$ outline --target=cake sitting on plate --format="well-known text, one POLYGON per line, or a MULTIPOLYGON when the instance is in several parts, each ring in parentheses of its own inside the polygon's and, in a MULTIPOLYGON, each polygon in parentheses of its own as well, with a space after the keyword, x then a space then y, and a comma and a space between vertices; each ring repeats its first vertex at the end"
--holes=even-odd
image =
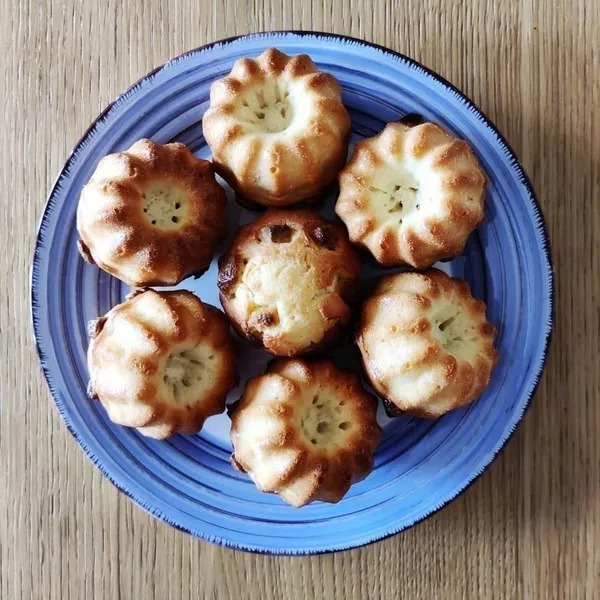
POLYGON ((85 259, 132 286, 161 285, 174 285, 186 277, 203 273, 213 258, 217 245, 224 237, 227 229, 226 198, 224 190, 216 181, 212 163, 197 158, 181 143, 161 145, 143 138, 124 152, 108 155, 101 160, 91 178, 82 191, 77 212, 77 226, 80 236, 79 249, 85 259))
POLYGON ((309 362, 298 359, 278 359, 272 363, 267 373, 250 379, 247 383, 242 397, 229 413, 232 419, 231 436, 234 449, 232 460, 237 468, 248 473, 260 490, 279 494, 286 501, 295 506, 301 506, 314 500, 337 502, 346 494, 351 484, 362 479, 372 470, 374 452, 381 438, 381 430, 376 420, 377 400, 362 388, 355 374, 339 369, 331 361, 309 362))
POLYGON ((372 385, 385 400, 390 415, 406 413, 429 418, 438 417, 476 399, 488 385, 491 373, 497 361, 497 353, 493 345, 496 329, 486 320, 486 304, 472 297, 468 284, 464 281, 453 278, 438 270, 433 269, 425 273, 402 273, 382 278, 373 294, 364 303, 356 341, 362 355, 363 365, 372 385))
POLYGON ((233 326, 242 336, 271 353, 282 356, 293 356, 323 348, 332 343, 349 320, 356 301, 362 265, 342 226, 328 221, 312 210, 283 210, 271 209, 257 220, 239 229, 232 245, 220 259, 218 283, 222 305, 233 326))
POLYGON ((337 173, 345 162, 350 125, 350 118, 342 102, 341 87, 333 75, 320 71, 308 55, 288 56, 272 47, 256 58, 244 58, 237 61, 229 75, 213 83, 210 94, 210 106, 203 118, 203 134, 212 151, 215 167, 242 200, 253 205, 284 207, 303 201, 309 202, 320 196, 326 187, 335 180, 337 173))
POLYGON ((409 265, 418 269, 428 268, 437 261, 454 257, 462 253, 469 235, 483 219, 486 177, 468 143, 453 136, 434 123, 411 125, 400 123, 389 123, 378 136, 359 141, 349 162, 339 176, 340 191, 335 210, 346 225, 352 241, 366 248, 383 267, 409 265))
POLYGON ((156 291, 149 289, 137 291, 102 317, 91 323, 91 337, 88 353, 88 366, 90 374, 89 394, 101 401, 113 422, 135 428, 146 436, 163 439, 177 432, 191 434, 199 431, 208 417, 224 411, 226 396, 237 382, 236 359, 226 318, 220 311, 203 303, 189 291, 156 291))

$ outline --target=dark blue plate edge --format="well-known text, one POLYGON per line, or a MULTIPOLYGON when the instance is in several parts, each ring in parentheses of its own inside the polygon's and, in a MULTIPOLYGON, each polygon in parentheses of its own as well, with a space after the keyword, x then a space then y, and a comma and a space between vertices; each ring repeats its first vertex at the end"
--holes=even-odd
POLYGON ((555 315, 555 282, 550 240, 542 210, 530 180, 509 143, 491 120, 464 93, 443 77, 411 58, 381 45, 345 35, 315 31, 295 30, 276 30, 229 37, 203 45, 177 56, 147 73, 109 104, 87 129, 69 155, 53 185, 37 228, 36 241, 30 273, 30 315, 36 349, 46 381, 59 413, 66 426, 86 455, 107 479, 122 493, 153 516, 179 530, 204 540, 230 548, 259 554, 282 555, 318 555, 370 545, 404 531, 425 520, 461 495, 485 472, 512 438, 518 426, 525 416, 537 389, 546 363, 552 337, 555 315), (527 192, 532 205, 541 237, 549 287, 550 319, 545 323, 546 331, 540 365, 535 377, 535 383, 525 402, 522 411, 510 432, 480 471, 474 474, 470 480, 452 496, 438 506, 409 524, 374 538, 367 542, 347 545, 341 544, 325 550, 273 550, 235 543, 228 539, 205 535, 202 531, 194 531, 175 523, 160 511, 152 508, 114 480, 74 430, 55 389, 45 356, 39 341, 37 311, 39 304, 36 294, 37 282, 39 275, 40 252, 44 244, 44 226, 61 182, 84 141, 97 125, 103 121, 114 106, 143 83, 152 78, 171 63, 215 46, 229 44, 237 40, 265 37, 274 34, 288 34, 346 41, 371 47, 400 59, 422 70, 458 96, 468 109, 474 112, 496 136, 500 145, 509 158, 527 192))

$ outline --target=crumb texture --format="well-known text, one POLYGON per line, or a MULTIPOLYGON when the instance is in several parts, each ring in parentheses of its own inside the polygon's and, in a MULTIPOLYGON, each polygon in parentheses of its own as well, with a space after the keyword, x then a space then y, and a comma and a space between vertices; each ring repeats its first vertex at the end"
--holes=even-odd
POLYGON ((302 201, 310 201, 319 196, 327 185, 333 181, 345 162, 350 125, 350 118, 343 104, 340 85, 331 74, 321 72, 307 55, 288 56, 272 47, 256 58, 239 59, 228 76, 217 81, 211 86, 210 105, 203 118, 203 132, 213 155, 213 160, 218 171, 244 200, 266 206, 287 206, 302 201))
POLYGON ((230 340, 228 323, 224 315, 217 310, 204 304, 188 291, 159 292, 145 289, 114 308, 94 325, 88 353, 88 365, 90 373, 90 391, 100 399, 111 419, 118 424, 135 427, 143 434, 157 438, 164 438, 176 432, 194 433, 200 430, 206 418, 224 411, 226 395, 237 381, 234 350, 230 340))
POLYGON ((341 226, 327 221, 313 211, 284 211, 272 209, 256 221, 240 229, 231 247, 220 260, 219 283, 222 304, 227 314, 242 335, 262 345, 273 354, 291 356, 313 349, 330 340, 349 319, 361 270, 360 261, 349 243, 341 226))
POLYGON ((374 293, 363 305, 357 340, 365 369, 374 388, 399 410, 426 417, 438 417, 477 398, 486 388, 498 356, 493 345, 496 330, 486 319, 484 303, 472 297, 467 282, 452 278, 437 269, 422 273, 404 273, 388 276, 381 280, 374 293))
POLYGON ((132 286, 161 285, 175 285, 189 275, 203 271, 210 264, 217 245, 225 236, 227 225, 225 192, 217 183, 212 165, 207 161, 195 157, 183 144, 177 143, 162 145, 146 139, 137 142, 126 151, 106 156, 101 160, 87 185, 83 188, 77 211, 77 225, 80 238, 80 251, 85 259, 132 286))
POLYGON ((309 362, 298 359, 278 359, 271 364, 266 374, 249 379, 239 403, 233 408, 231 436, 234 448, 233 463, 249 474, 260 490, 276 493, 293 506, 301 506, 314 500, 337 502, 346 494, 351 484, 366 477, 373 469, 373 456, 382 434, 376 420, 377 401, 361 387, 356 375, 339 369, 329 361, 309 362))
POLYGON ((486 177, 467 142, 455 138, 433 123, 425 123, 411 126, 403 123, 389 123, 379 135, 357 143, 350 161, 339 175, 340 194, 336 204, 336 212, 345 223, 352 241, 366 247, 382 265, 391 266, 406 264, 421 269, 429 267, 438 260, 453 257, 462 252, 468 236, 483 219, 486 177))

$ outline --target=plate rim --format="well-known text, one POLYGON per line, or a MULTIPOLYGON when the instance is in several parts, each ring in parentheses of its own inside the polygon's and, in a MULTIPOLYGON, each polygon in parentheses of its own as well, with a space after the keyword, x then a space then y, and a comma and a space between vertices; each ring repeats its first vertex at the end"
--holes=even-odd
POLYGON ((413 58, 379 44, 348 35, 308 30, 290 30, 257 31, 216 40, 187 51, 172 58, 146 73, 110 102, 91 123, 69 153, 51 187, 36 229, 35 244, 30 267, 30 321, 36 350, 43 374, 55 405, 63 422, 86 456, 115 487, 138 506, 159 520, 200 540, 218 544, 224 547, 259 554, 296 556, 326 554, 370 545, 407 530, 432 516, 465 492, 492 464, 510 441, 525 417, 540 383, 547 362, 555 321, 555 277, 550 238, 543 212, 531 181, 515 152, 493 121, 463 92, 445 78, 413 58), (41 304, 37 297, 37 284, 40 266, 40 254, 44 246, 44 226, 60 192, 60 183, 67 176, 72 162, 79 153, 84 142, 97 126, 104 121, 114 106, 131 93, 144 82, 153 78, 158 72, 187 57, 208 50, 218 45, 226 46, 238 40, 263 38, 278 35, 290 35, 320 38, 326 41, 347 42, 372 48, 419 69, 455 94, 494 134, 524 187, 537 221, 536 227, 541 239, 541 255, 546 268, 545 277, 549 287, 548 303, 549 317, 545 323, 544 342, 533 386, 512 429, 491 455, 488 462, 450 497, 410 523, 359 543, 338 544, 326 549, 305 549, 263 548, 195 531, 175 522, 159 510, 152 508, 113 478, 74 429, 56 390, 47 359, 41 346, 37 312, 41 304))

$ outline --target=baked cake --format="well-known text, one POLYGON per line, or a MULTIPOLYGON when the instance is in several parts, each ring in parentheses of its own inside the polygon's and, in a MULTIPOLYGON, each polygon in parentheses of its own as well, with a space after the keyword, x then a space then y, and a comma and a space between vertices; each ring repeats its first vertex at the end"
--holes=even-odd
POLYGON ((334 338, 341 326, 348 322, 359 283, 361 262, 347 239, 343 226, 329 222, 312 210, 286 210, 271 209, 255 221, 240 228, 231 247, 220 259, 218 283, 222 305, 233 326, 241 335, 263 347, 270 353, 282 356, 292 356, 322 347, 334 338))
POLYGON ((347 226, 351 241, 367 248, 381 265, 388 267, 406 264, 419 269, 427 268, 437 261, 460 255, 469 235, 483 219, 486 177, 468 143, 453 136, 434 123, 424 123, 412 126, 404 123, 391 123, 377 136, 357 142, 351 159, 339 176, 340 192, 335 211, 347 226))
POLYGON ((440 271, 433 269, 425 273, 403 273, 387 276, 380 281, 373 295, 364 303, 357 338, 365 370, 373 387, 385 398, 390 415, 406 412, 423 417, 438 417, 477 398, 487 386, 498 355, 493 347, 495 329, 486 319, 486 304, 472 297, 468 284, 464 281, 452 278, 440 271))
POLYGON ((238 60, 228 76, 216 81, 211 87, 209 108, 203 116, 203 134, 213 153, 213 161, 217 170, 242 198, 253 203, 266 206, 286 206, 302 201, 309 201, 319 196, 327 185, 334 181, 339 170, 345 162, 350 125, 350 118, 342 103, 341 87, 333 75, 321 72, 308 55, 288 56, 271 47, 255 59, 245 58, 238 60))
POLYGON ((217 245, 225 236, 227 224, 225 191, 217 184, 211 163, 195 157, 182 143, 161 145, 143 138, 124 152, 109 155, 101 160, 87 185, 83 189, 77 210, 77 226, 80 237, 80 250, 85 259, 132 286, 159 285, 174 285, 189 275, 202 273, 211 262, 217 245))
POLYGON ((355 374, 338 369, 329 361, 311 363, 298 359, 278 359, 271 364, 267 373, 250 379, 241 398, 230 413, 232 421, 231 434, 234 451, 232 462, 238 469, 247 472, 261 491, 277 493, 287 502, 295 506, 301 506, 314 500, 336 503, 345 495, 351 484, 366 477, 373 468, 373 456, 382 434, 376 420, 377 400, 362 388, 355 374))
POLYGON ((136 428, 144 435, 156 438, 165 438, 176 432, 191 434, 200 430, 207 417, 224 411, 226 395, 237 382, 235 354, 230 337, 227 319, 220 311, 203 303, 189 291, 156 291, 149 289, 137 291, 103 317, 91 322, 88 361, 90 376, 89 395, 100 399, 112 421, 119 424, 136 428))

